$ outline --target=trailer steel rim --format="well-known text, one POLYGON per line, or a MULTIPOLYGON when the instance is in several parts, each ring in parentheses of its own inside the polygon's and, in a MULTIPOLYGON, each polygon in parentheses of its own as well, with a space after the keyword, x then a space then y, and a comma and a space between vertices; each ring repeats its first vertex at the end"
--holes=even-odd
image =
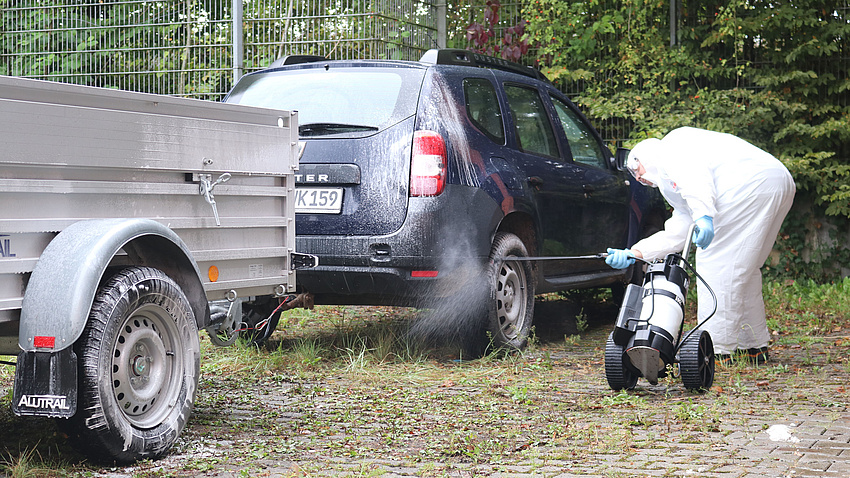
POLYGON ((175 348, 180 344, 178 328, 168 311, 160 305, 148 304, 134 311, 121 326, 114 347, 111 374, 114 396, 119 407, 129 422, 139 428, 151 428, 157 426, 169 412, 179 396, 183 363, 183 354, 175 348))

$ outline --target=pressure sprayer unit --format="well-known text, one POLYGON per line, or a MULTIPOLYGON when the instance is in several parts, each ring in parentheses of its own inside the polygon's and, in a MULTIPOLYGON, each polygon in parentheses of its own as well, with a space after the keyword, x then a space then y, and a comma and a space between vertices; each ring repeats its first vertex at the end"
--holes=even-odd
POLYGON ((692 390, 707 390, 713 383, 715 368, 715 360, 712 341, 709 333, 700 327, 714 315, 714 311, 682 339, 682 329, 687 293, 690 281, 687 269, 693 272, 715 299, 714 310, 718 304, 713 291, 697 273, 687 260, 694 227, 692 226, 682 253, 668 254, 663 261, 648 264, 642 287, 631 283, 627 287, 614 330, 608 338, 605 351, 605 363, 606 377, 611 388, 617 390, 634 388, 639 377, 645 377, 652 385, 657 384, 659 378, 666 377, 676 363, 684 386, 692 390))
MULTIPOLYGON (((712 340, 709 333, 701 328, 716 312, 717 300, 713 290, 699 275, 687 259, 695 226, 689 228, 683 252, 669 254, 661 261, 650 263, 641 259, 635 259, 648 263, 643 285, 628 284, 614 330, 608 337, 605 352, 606 377, 611 388, 617 390, 634 388, 639 378, 644 377, 653 385, 673 370, 676 363, 684 385, 687 389, 702 391, 709 389, 713 382, 715 370, 715 360, 712 340), (682 330, 686 299, 690 282, 688 271, 692 272, 705 286, 714 300, 714 311, 682 338, 682 330)), ((605 259, 607 253, 582 256, 545 257, 512 257, 500 259, 524 261, 605 259)))

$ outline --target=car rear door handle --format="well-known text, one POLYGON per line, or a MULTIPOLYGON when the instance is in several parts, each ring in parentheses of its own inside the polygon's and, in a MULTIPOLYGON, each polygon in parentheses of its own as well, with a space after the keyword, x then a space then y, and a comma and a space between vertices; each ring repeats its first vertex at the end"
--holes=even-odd
POLYGON ((591 186, 583 183, 582 188, 585 198, 589 198, 594 191, 594 188, 591 186))
POLYGON ((530 186, 537 188, 538 188, 543 185, 544 181, 540 177, 536 176, 533 176, 528 178, 528 182, 530 186))

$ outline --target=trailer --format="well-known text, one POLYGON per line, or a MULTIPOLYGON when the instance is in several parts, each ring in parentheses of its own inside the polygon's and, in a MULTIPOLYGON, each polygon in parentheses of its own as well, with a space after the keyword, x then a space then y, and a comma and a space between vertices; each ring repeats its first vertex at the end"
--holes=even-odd
POLYGON ((268 319, 295 291, 296 268, 315 265, 315 258, 295 252, 294 204, 298 149, 297 113, 0 76, 0 306, 0 355, 17 356, 3 361, 16 366, 12 408, 16 415, 54 417, 75 447, 101 461, 124 463, 163 456, 176 440, 191 413, 197 389, 200 357, 199 331, 206 329, 216 345, 232 344, 239 330, 268 319))

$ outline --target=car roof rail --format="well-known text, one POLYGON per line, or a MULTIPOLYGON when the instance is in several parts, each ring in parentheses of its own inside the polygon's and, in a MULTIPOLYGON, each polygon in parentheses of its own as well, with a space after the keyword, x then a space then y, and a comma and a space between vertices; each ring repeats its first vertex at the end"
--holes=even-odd
POLYGON ((425 52, 420 59, 420 62, 438 65, 472 66, 485 68, 489 68, 516 73, 548 82, 550 81, 538 70, 532 67, 523 65, 500 58, 490 56, 466 50, 458 49, 432 49, 425 52))
POLYGON ((269 67, 270 68, 306 63, 319 62, 328 60, 327 58, 319 55, 287 55, 274 61, 269 67))

